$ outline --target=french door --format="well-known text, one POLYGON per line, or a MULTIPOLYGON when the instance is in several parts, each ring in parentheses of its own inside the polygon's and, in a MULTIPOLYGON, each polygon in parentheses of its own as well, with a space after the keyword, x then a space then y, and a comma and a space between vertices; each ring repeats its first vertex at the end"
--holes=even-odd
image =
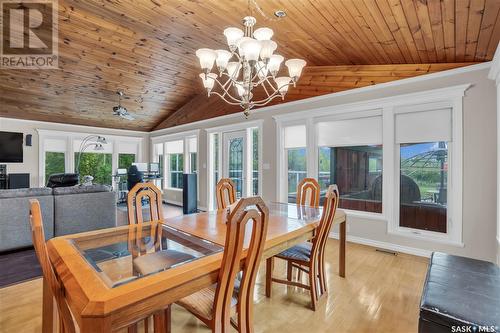
POLYGON ((236 192, 237 198, 241 198, 242 196, 246 196, 247 190, 248 165, 247 160, 247 133, 244 129, 243 131, 238 131, 226 133, 223 134, 223 152, 222 157, 223 175, 225 178, 229 178, 236 184, 236 192))

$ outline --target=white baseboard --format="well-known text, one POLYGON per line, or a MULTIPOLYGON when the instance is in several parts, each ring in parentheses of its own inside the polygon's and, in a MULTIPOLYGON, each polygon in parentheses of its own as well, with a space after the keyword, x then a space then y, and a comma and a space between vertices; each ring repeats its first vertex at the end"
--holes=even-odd
MULTIPOLYGON (((430 257, 432 251, 416 248, 399 245, 391 243, 378 241, 370 239, 355 236, 347 235, 347 241, 351 242, 388 250, 424 257, 430 257)), ((339 239, 339 233, 330 233, 330 238, 339 239)))

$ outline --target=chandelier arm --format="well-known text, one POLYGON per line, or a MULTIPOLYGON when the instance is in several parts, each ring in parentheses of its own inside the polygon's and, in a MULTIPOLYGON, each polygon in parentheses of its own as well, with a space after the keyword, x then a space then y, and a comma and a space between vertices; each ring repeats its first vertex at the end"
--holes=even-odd
POLYGON ((253 102, 253 106, 262 106, 266 105, 276 98, 282 96, 279 94, 277 94, 272 97, 267 99, 255 102, 253 102))
POLYGON ((270 95, 266 87, 265 82, 266 81, 263 81, 262 86, 268 98, 270 97, 270 95))
POLYGON ((215 80, 217 83, 221 88, 224 93, 224 94, 221 95, 220 93, 214 91, 210 93, 212 94, 213 93, 218 95, 225 100, 227 100, 222 96, 226 96, 226 95, 234 101, 238 103, 237 105, 239 105, 242 101, 237 99, 231 95, 231 93, 224 87, 222 85, 218 80, 215 80))
MULTIPOLYGON (((240 103, 232 102, 226 99, 224 96, 217 92, 213 92, 209 93, 212 95, 213 94, 218 96, 222 99, 227 103, 231 105, 241 105, 241 101, 240 103)), ((227 95, 231 97, 233 96, 227 95)))
POLYGON ((253 104, 259 106, 259 104, 264 102, 266 103, 262 105, 264 105, 268 103, 276 97, 278 96, 282 96, 279 92, 280 89, 291 84, 288 84, 290 83, 283 85, 279 87, 278 88, 270 97, 257 101, 253 102, 253 104), (267 103, 266 101, 267 99, 267 103))
MULTIPOLYGON (((229 85, 230 87, 232 81, 231 80, 229 77, 228 80, 223 84, 222 85, 220 84, 222 83, 218 82, 220 86, 221 85, 222 86, 223 90, 224 89, 229 88, 229 85)), ((217 79, 215 80, 218 81, 217 79)))

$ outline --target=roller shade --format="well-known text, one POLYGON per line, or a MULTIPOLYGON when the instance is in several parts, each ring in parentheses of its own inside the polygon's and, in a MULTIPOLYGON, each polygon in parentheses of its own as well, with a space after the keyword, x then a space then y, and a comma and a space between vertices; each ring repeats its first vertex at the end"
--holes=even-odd
POLYGON ((44 151, 57 152, 66 152, 66 140, 54 139, 44 139, 44 151))
POLYGON ((190 153, 196 153, 197 151, 197 138, 195 137, 193 137, 188 139, 188 147, 190 153))
POLYGON ((180 141, 176 141, 166 142, 166 154, 181 154, 184 152, 183 141, 184 140, 178 140, 180 141))
POLYGON ((396 143, 420 143, 425 142, 448 141, 452 141, 452 112, 451 108, 446 108, 446 109, 396 114, 395 119, 395 139, 396 143))
POLYGON ((138 144, 136 143, 119 143, 119 153, 128 154, 137 154, 138 150, 138 144))
POLYGON ((382 144, 382 116, 372 116, 374 117, 369 117, 322 122, 317 123, 318 146, 342 146, 365 145, 369 145, 382 144))
POLYGON ((306 125, 299 125, 295 126, 289 126, 284 128, 284 149, 293 148, 299 148, 306 147, 307 143, 306 134, 306 125))

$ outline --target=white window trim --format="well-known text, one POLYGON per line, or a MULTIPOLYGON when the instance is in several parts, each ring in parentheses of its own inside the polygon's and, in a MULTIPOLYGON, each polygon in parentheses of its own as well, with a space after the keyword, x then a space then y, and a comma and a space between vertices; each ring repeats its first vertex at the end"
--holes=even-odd
MULTIPOLYGON (((207 176, 208 210, 212 210, 215 205, 215 201, 214 192, 211 190, 215 187, 216 183, 213 176, 214 172, 213 150, 212 143, 213 134, 219 134, 219 171, 218 169, 219 175, 222 175, 222 164, 223 134, 238 131, 246 130, 247 136, 247 155, 252 153, 252 134, 250 130, 257 127, 259 132, 258 141, 258 171, 259 175, 258 186, 258 195, 262 197, 263 165, 263 127, 264 119, 259 119, 257 120, 244 122, 220 126, 205 129, 207 133, 207 176)), ((247 192, 250 193, 252 186, 247 186, 247 192)), ((251 167, 247 172, 251 173, 251 167)), ((247 158, 248 162, 252 160, 247 158)))
POLYGON ((318 152, 314 125, 319 121, 358 118, 381 113, 383 124, 383 193, 382 214, 376 213, 346 210, 348 217, 359 217, 371 220, 387 220, 387 233, 411 238, 463 247, 462 236, 462 208, 463 140, 463 97, 470 84, 464 84, 450 87, 388 97, 366 101, 338 105, 274 116, 276 123, 277 147, 276 156, 278 156, 276 170, 278 176, 277 189, 277 201, 283 201, 286 196, 286 183, 285 156, 283 131, 284 127, 305 123, 307 127, 307 140, 308 155, 307 164, 308 174, 314 177, 318 176, 317 164, 318 152), (449 171, 454 192, 448 191, 448 216, 450 216, 447 227, 448 233, 444 235, 440 233, 427 231, 416 234, 412 228, 410 233, 399 226, 399 218, 395 211, 399 204, 399 173, 399 168, 396 156, 396 147, 394 139, 394 118, 395 112, 409 112, 426 110, 443 107, 451 108, 453 113, 452 134, 453 141, 449 144, 449 171))
POLYGON ((392 194, 394 199, 389 202, 389 208, 393 215, 389 218, 388 233, 412 238, 438 242, 456 246, 463 247, 462 236, 462 195, 463 155, 463 108, 462 97, 455 96, 450 99, 431 103, 423 103, 398 107, 394 107, 387 111, 386 118, 391 118, 385 124, 390 130, 391 134, 392 145, 387 147, 393 147, 392 161, 392 177, 388 178, 392 181, 392 194), (447 214, 447 234, 437 232, 401 227, 399 224, 399 208, 399 204, 400 186, 400 144, 396 144, 394 139, 395 127, 395 116, 402 113, 428 111, 450 107, 452 111, 452 141, 448 142, 448 170, 447 191, 448 195, 447 214))
POLYGON ((74 148, 74 141, 81 140, 90 135, 99 135, 105 137, 108 143, 106 143, 112 147, 112 174, 115 174, 118 166, 118 155, 120 152, 118 147, 120 143, 132 143, 137 145, 137 150, 136 161, 142 161, 142 148, 144 137, 114 135, 106 134, 105 131, 97 133, 72 132, 53 130, 37 129, 39 140, 39 186, 44 187, 47 181, 45 178, 45 140, 49 139, 62 140, 66 140, 65 163, 65 172, 72 173, 75 167, 74 148))
POLYGON ((310 160, 311 156, 310 148, 314 141, 314 133, 310 129, 313 125, 309 119, 294 119, 292 120, 278 121, 276 126, 277 146, 276 157, 277 155, 276 172, 278 180, 277 185, 277 196, 276 200, 279 202, 288 202, 288 166, 287 151, 289 150, 284 148, 284 136, 285 128, 293 126, 302 125, 306 125, 306 148, 306 160, 306 165, 307 177, 312 173, 310 160))
MULTIPOLYGON (((198 180, 200 173, 199 162, 200 158, 199 149, 200 148, 199 139, 200 130, 193 130, 181 132, 162 135, 161 136, 151 137, 151 147, 155 147, 155 144, 163 144, 163 155, 164 163, 163 178, 164 180, 163 185, 163 189, 173 191, 181 192, 183 188, 174 188, 170 186, 170 178, 169 174, 170 166, 170 162, 168 158, 168 154, 166 147, 167 142, 178 141, 183 141, 184 171, 190 170, 189 139, 196 138, 197 144, 197 157, 196 157, 198 180)), ((155 161, 155 153, 154 148, 150 152, 150 157, 151 161, 155 161)), ((197 200, 199 201, 200 197, 199 188, 199 181, 197 181, 197 200)))

